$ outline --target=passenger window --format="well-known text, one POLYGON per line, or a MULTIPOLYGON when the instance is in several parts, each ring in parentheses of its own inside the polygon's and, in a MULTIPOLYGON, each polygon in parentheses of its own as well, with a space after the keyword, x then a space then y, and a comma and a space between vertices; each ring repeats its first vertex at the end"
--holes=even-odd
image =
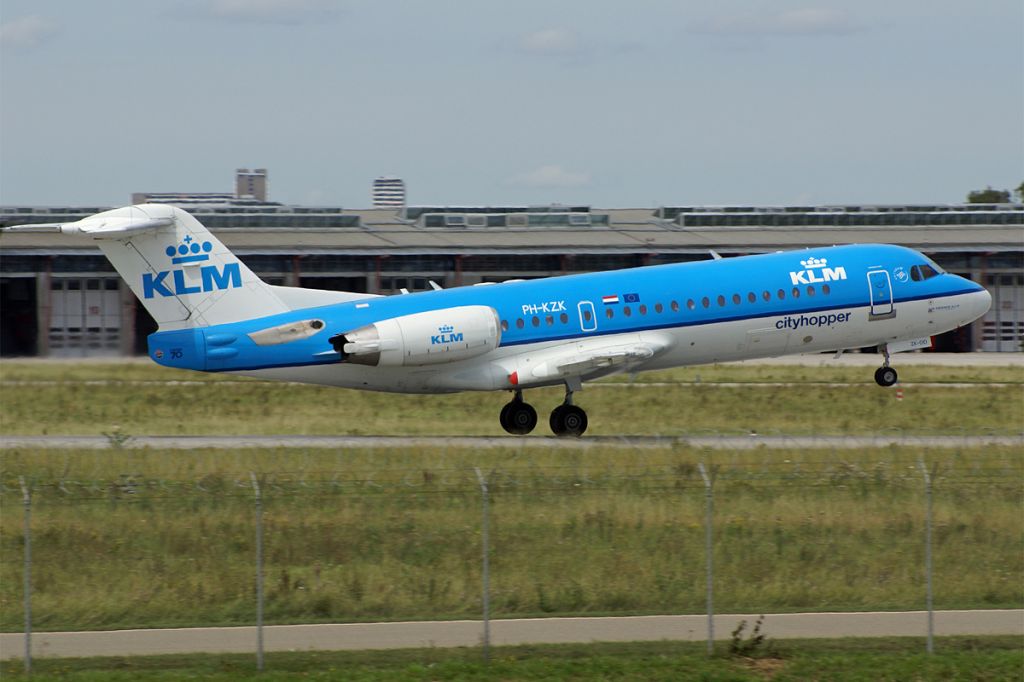
POLYGON ((606 316, 608 319, 612 319, 614 315, 614 311, 611 307, 607 307, 606 310, 606 316))
POLYGON ((795 287, 791 291, 793 299, 794 298, 799 298, 800 294, 800 292, 799 288, 795 287))
POLYGON ((631 317, 631 310, 630 306, 624 306, 623 310, 623 314, 627 317, 631 317))
POLYGON ((592 319, 592 314, 590 310, 584 310, 583 314, 584 320, 589 323, 592 319))
POLYGON ((781 289, 779 289, 777 293, 778 299, 783 300, 784 300, 785 296, 785 291, 781 289))
POLYGON ((738 293, 734 293, 732 297, 732 300, 735 305, 739 305, 740 304, 742 299, 738 293))
POLYGON ((554 323, 554 317, 550 315, 546 316, 546 324, 551 327, 554 323))
POLYGON ((679 306, 678 302, 674 300, 670 302, 670 307, 673 312, 678 312, 679 310, 679 306))
POLYGON ((708 297, 702 297, 701 302, 702 306, 706 309, 710 307, 710 301, 708 297))
POLYGON ((814 296, 815 294, 815 290, 813 286, 808 286, 806 291, 808 296, 814 296))
POLYGON ((639 306, 639 312, 642 316, 647 314, 647 307, 644 303, 639 306))
POLYGON ((823 284, 822 287, 822 291, 823 295, 829 295, 830 293, 830 286, 827 284, 823 284))
POLYGON ((539 317, 535 316, 532 319, 532 324, 535 328, 536 327, 540 326, 540 321, 539 317))
POLYGON ((509 327, 508 321, 506 320, 501 320, 501 327, 502 331, 507 331, 509 327))
POLYGON ((655 304, 655 312, 659 314, 663 312, 663 305, 659 302, 655 304))
POLYGON ((767 302, 771 300, 771 294, 767 290, 763 290, 762 296, 763 300, 767 302))
MULTIPOLYGON (((562 312, 559 318, 559 319, 562 324, 564 324, 568 322, 568 317, 567 313, 562 312)), ((589 313, 587 319, 589 320, 589 313)))
POLYGON ((724 307, 726 303, 726 298, 722 295, 718 295, 717 298, 717 302, 720 307, 724 307))
POLYGON ((752 303, 756 303, 757 297, 755 293, 753 292, 749 292, 747 297, 749 302, 752 303))
POLYGON ((687 308, 690 310, 694 310, 696 306, 696 303, 692 300, 694 299, 689 299, 687 302, 687 308))
POLYGON ((519 329, 523 329, 525 325, 524 321, 521 317, 516 320, 516 327, 519 329))

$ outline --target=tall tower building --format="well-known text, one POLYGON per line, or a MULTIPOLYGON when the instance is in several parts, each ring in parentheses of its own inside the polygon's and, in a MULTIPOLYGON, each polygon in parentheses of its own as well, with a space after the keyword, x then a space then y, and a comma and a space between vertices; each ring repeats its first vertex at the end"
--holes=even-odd
POLYGON ((267 201, 267 169, 254 169, 251 173, 248 169, 242 168, 236 171, 236 198, 250 198, 262 201, 267 201))
POLYGON ((403 180, 399 178, 390 176, 384 176, 373 180, 372 195, 373 207, 391 207, 400 208, 405 205, 405 185, 403 180))

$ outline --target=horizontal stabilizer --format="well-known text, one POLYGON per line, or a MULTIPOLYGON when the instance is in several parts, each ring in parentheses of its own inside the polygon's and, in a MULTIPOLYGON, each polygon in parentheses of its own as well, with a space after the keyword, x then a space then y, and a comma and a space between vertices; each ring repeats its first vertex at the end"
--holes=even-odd
POLYGON ((82 234, 98 238, 122 238, 148 231, 170 226, 174 223, 173 218, 150 218, 144 215, 108 217, 94 216, 70 223, 56 223, 34 224, 7 227, 4 231, 17 232, 57 232, 65 234, 82 234))

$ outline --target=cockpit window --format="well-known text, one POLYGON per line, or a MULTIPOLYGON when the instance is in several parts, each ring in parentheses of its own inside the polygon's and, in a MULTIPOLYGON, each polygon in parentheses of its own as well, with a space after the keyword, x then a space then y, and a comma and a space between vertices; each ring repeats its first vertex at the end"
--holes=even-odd
POLYGON ((914 281, 921 281, 929 279, 938 275, 941 271, 936 269, 938 266, 933 267, 933 265, 925 264, 923 265, 916 265, 911 268, 911 279, 914 281))

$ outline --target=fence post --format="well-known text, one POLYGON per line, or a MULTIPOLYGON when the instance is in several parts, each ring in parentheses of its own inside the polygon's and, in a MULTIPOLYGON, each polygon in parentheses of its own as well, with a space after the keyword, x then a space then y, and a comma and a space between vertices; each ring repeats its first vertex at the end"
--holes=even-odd
POLYGON ((31 606, 31 593, 32 589, 31 574, 32 563, 31 552, 31 492, 25 481, 24 477, 19 477, 19 481, 23 494, 24 522, 24 617, 25 638, 24 643, 24 670, 26 675, 30 675, 32 666, 31 653, 32 617, 31 606))
POLYGON ((482 595, 483 621, 483 646, 485 663, 489 663, 490 631, 489 584, 489 511, 488 488, 486 479, 478 467, 474 468, 481 489, 482 497, 482 595))
POLYGON ((917 461, 924 479, 926 503, 925 534, 925 562, 926 584, 927 626, 927 637, 926 652, 931 655, 934 651, 934 643, 933 639, 934 633, 933 590, 932 573, 933 569, 932 550, 932 513, 933 503, 932 478, 922 458, 917 461))
POLYGON ((698 467, 705 484, 706 512, 706 541, 705 545, 706 561, 706 592, 707 614, 707 652, 710 657, 713 653, 714 645, 714 628, 713 617, 714 613, 713 602, 713 532, 712 528, 713 510, 713 479, 708 473, 702 461, 698 467))
POLYGON ((263 554, 262 531, 262 503, 261 492, 257 477, 254 472, 250 472, 255 498, 256 554, 256 586, 257 608, 257 668, 261 673, 264 669, 263 617, 263 554))

